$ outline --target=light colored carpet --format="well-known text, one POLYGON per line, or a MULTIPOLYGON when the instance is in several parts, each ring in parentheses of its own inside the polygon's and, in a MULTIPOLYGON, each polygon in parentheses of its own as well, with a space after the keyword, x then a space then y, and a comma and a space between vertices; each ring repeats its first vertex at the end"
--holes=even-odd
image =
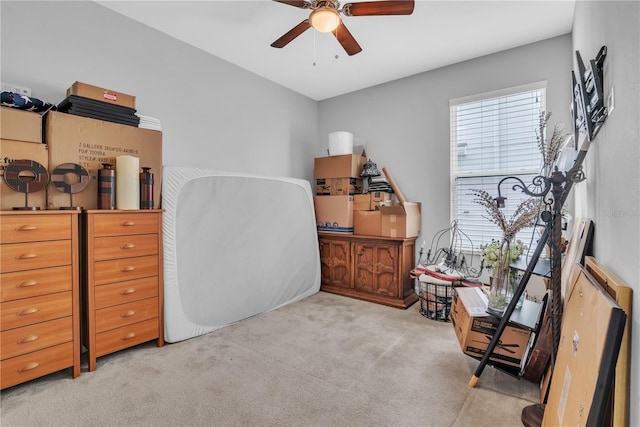
POLYGON ((487 366, 474 389, 467 385, 479 363, 461 352, 451 324, 428 319, 420 315, 418 304, 402 310, 321 292, 302 301, 251 318, 203 336, 157 348, 153 342, 99 358, 96 371, 89 373, 84 360, 81 377, 71 379, 69 369, 2 391, 0 418, 2 426, 383 426, 518 426, 522 408, 538 401, 538 386, 487 366))

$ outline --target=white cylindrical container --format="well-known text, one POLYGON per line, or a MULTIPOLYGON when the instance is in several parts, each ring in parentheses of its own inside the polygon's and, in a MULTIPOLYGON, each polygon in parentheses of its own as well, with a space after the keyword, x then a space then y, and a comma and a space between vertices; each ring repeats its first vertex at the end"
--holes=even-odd
POLYGON ((131 156, 116 156, 116 209, 127 210, 136 210, 140 209, 140 201, 139 162, 139 158, 131 156))
POLYGON ((329 155, 332 156, 336 155, 353 154, 353 140, 354 138, 352 132, 341 131, 337 131, 329 134, 329 155))

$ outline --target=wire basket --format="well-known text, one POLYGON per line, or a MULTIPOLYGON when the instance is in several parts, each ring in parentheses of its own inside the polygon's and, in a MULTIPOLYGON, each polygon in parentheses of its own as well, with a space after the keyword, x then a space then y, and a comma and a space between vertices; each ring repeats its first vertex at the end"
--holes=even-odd
POLYGON ((419 281, 420 289, 419 293, 420 303, 420 313, 425 317, 435 320, 448 322, 450 313, 453 293, 453 284, 443 284, 419 281))

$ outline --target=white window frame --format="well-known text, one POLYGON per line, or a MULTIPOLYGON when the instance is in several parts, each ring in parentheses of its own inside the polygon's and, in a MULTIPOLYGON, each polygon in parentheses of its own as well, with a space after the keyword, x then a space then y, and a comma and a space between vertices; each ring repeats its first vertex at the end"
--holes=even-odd
MULTIPOLYGON (((491 239, 499 240, 501 236, 499 228, 485 218, 479 219, 484 215, 484 209, 479 205, 472 203, 480 210, 475 210, 471 213, 467 211, 459 213, 459 200, 464 198, 464 202, 469 207, 469 200, 473 200, 475 196, 467 195, 459 196, 458 183, 458 178, 477 178, 488 181, 494 180, 495 184, 488 184, 487 188, 478 187, 473 189, 484 189, 494 197, 498 195, 497 183, 505 176, 518 176, 528 185, 532 177, 540 174, 540 168, 542 159, 538 149, 532 155, 537 157, 535 165, 531 156, 532 165, 526 168, 498 168, 492 171, 475 171, 459 173, 458 157, 466 147, 458 141, 458 117, 457 113, 460 106, 507 97, 522 93, 539 91, 539 109, 535 111, 537 124, 540 113, 546 111, 546 81, 532 83, 479 94, 450 100, 450 151, 451 155, 450 172, 450 217, 452 222, 456 221, 460 229, 468 238, 459 245, 466 252, 477 251, 480 246, 491 242, 491 239), (482 222, 482 226, 471 226, 469 221, 465 221, 469 226, 465 231, 465 223, 461 215, 466 215, 482 222)), ((508 198, 505 213, 508 219, 516 206, 527 197, 523 192, 511 190, 516 180, 506 180, 500 188, 501 194, 508 198)), ((532 229, 522 230, 516 237, 530 247, 534 243, 532 229)), ((534 136, 532 142, 537 146, 537 141, 534 136)), ((494 143, 499 145, 499 140, 494 143)))

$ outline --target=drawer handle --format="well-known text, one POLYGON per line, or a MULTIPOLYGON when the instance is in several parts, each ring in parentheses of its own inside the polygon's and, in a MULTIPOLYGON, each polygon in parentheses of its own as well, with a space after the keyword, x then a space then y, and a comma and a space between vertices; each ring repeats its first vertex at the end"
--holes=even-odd
POLYGON ((135 332, 131 332, 127 334, 123 336, 122 336, 121 340, 128 340, 134 338, 136 336, 135 332))
POLYGON ((32 308, 25 309, 18 313, 19 316, 26 315, 30 315, 38 312, 40 310, 36 307, 30 307, 32 308))
POLYGON ((132 249, 136 247, 136 245, 132 243, 128 243, 123 245, 119 247, 124 250, 128 249, 132 249))
POLYGON ((128 295, 132 294, 136 292, 136 290, 132 288, 129 288, 129 289, 121 291, 120 295, 128 295))
POLYGON ((128 227, 136 225, 137 224, 133 221, 126 221, 122 223, 121 222, 121 226, 126 227, 128 227))
POLYGON ((31 253, 24 253, 26 254, 22 254, 18 256, 17 255, 17 259, 21 259, 25 260, 29 259, 33 259, 37 257, 37 254, 31 253))
POLYGON ((23 372, 27 371, 32 370, 40 366, 41 365, 37 362, 31 362, 18 369, 19 372, 23 372))
POLYGON ((20 288, 36 286, 38 283, 38 281, 34 280, 30 280, 21 283, 16 286, 20 288))
POLYGON ((123 317, 130 317, 135 315, 136 313, 136 311, 132 310, 128 310, 130 311, 125 312, 120 316, 123 317))
POLYGON ((135 270, 135 267, 133 266, 128 266, 124 268, 120 271, 125 272, 130 272, 135 270))
POLYGON ((30 335, 20 339, 18 342, 18 344, 24 344, 29 343, 35 341, 39 339, 39 336, 37 335, 30 335))
POLYGON ((33 231, 38 229, 38 227, 34 225, 24 225, 19 227, 15 230, 20 231, 33 231))

